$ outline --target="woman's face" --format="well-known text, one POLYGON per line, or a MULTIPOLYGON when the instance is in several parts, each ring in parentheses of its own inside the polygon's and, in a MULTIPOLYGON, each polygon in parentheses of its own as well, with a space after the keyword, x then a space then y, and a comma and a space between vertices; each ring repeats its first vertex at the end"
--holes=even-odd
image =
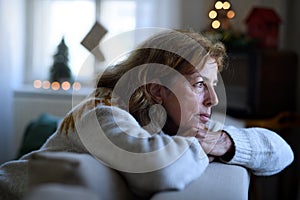
POLYGON ((178 80, 176 80, 174 85, 170 88, 173 92, 169 92, 164 96, 163 103, 168 115, 167 126, 169 127, 173 125, 176 129, 176 131, 179 127, 181 131, 185 131, 191 128, 203 128, 203 125, 207 123, 210 118, 211 114, 211 108, 218 104, 218 99, 217 95, 215 91, 215 87, 217 84, 217 78, 218 68, 217 64, 213 58, 209 58, 202 69, 190 75, 186 75, 178 80))

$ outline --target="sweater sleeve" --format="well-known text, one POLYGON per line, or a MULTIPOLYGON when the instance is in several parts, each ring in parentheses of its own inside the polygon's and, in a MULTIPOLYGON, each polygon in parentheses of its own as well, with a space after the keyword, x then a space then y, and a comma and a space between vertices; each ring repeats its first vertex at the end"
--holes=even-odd
POLYGON ((127 112, 116 107, 100 106, 86 113, 80 120, 76 122, 76 128, 79 136, 86 149, 105 164, 115 169, 121 173, 130 186, 133 191, 140 196, 149 195, 157 191, 175 189, 182 189, 189 183, 201 175, 208 165, 208 158, 197 140, 193 137, 171 136, 161 133, 151 135, 137 123, 137 121, 127 112))
POLYGON ((230 136, 234 142, 235 148, 235 154, 233 158, 227 164, 238 164, 250 169, 255 175, 263 176, 267 176, 275 174, 281 171, 286 167, 292 163, 294 158, 293 152, 289 145, 277 134, 275 132, 262 128, 236 128, 232 126, 226 126, 222 129, 227 132, 230 136))

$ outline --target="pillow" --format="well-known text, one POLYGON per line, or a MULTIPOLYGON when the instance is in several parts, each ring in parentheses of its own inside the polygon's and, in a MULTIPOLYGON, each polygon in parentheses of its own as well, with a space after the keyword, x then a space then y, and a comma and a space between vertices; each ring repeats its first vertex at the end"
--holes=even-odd
POLYGON ((92 191, 88 189, 82 187, 59 184, 44 184, 33 189, 27 194, 23 200, 75 200, 100 200, 98 196, 92 191))
POLYGON ((29 180, 31 188, 37 188, 46 184, 62 184, 68 186, 79 186, 89 190, 96 194, 101 199, 113 200, 118 199, 133 199, 133 196, 123 178, 114 170, 106 166, 89 154, 85 154, 66 152, 37 152, 39 153, 34 153, 29 161, 29 180))
POLYGON ((53 116, 47 113, 42 113, 38 118, 31 121, 26 128, 24 134, 22 143, 18 153, 18 158, 32 151, 39 149, 45 142, 49 137, 51 135, 56 131, 58 123, 59 122, 61 118, 53 116))

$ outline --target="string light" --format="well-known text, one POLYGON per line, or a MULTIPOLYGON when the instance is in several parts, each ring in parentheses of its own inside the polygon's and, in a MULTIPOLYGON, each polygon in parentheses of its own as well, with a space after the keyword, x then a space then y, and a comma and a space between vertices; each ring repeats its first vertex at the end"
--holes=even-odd
POLYGON ((71 86, 72 85, 68 82, 66 81, 61 84, 61 88, 64 90, 69 90, 71 86))
POLYGON ((48 81, 43 81, 43 89, 49 89, 51 87, 51 83, 48 81))
POLYGON ((221 24, 219 20, 215 20, 212 22, 212 26, 214 29, 218 29, 219 28, 221 24))
POLYGON ((42 81, 40 80, 35 80, 33 83, 33 87, 36 88, 41 88, 42 86, 42 81))
POLYGON ((60 83, 55 81, 56 82, 52 82, 51 87, 54 91, 55 89, 55 91, 60 89, 60 83))
POLYGON ((81 84, 78 82, 74 82, 72 86, 74 90, 80 90, 81 88, 81 84))
POLYGON ((227 12, 227 16, 230 20, 231 19, 235 17, 235 12, 232 10, 231 10, 227 12))
POLYGON ((217 12, 215 10, 211 10, 209 13, 209 18, 211 19, 215 19, 217 16, 217 12))
POLYGON ((51 88, 52 90, 57 91, 61 89, 67 91, 71 89, 71 88, 78 91, 79 90, 81 89, 81 85, 80 82, 74 82, 73 84, 69 83, 71 82, 65 81, 61 83, 60 83, 57 81, 51 83, 51 82, 47 80, 43 81, 39 80, 34 80, 33 83, 33 87, 37 89, 43 89, 47 90, 51 88))
POLYGON ((229 24, 228 20, 232 19, 235 17, 235 13, 231 8, 231 3, 228 1, 220 1, 220 0, 215 2, 214 7, 215 9, 210 10, 208 14, 208 17, 213 20, 211 24, 211 27, 214 29, 219 29, 222 25, 222 28, 227 29, 228 29, 229 25, 229 24))
POLYGON ((231 4, 227 1, 226 0, 223 4, 223 9, 228 10, 231 6, 231 4))
POLYGON ((218 9, 218 10, 223 8, 223 3, 221 1, 217 1, 215 4, 215 8, 218 9))

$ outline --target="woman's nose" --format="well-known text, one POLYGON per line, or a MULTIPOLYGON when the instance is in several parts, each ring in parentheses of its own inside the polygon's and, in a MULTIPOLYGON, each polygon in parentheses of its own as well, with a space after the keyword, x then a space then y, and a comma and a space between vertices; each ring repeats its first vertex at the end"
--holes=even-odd
POLYGON ((215 87, 206 87, 208 88, 204 91, 206 92, 205 96, 205 100, 204 102, 205 106, 216 106, 218 103, 218 97, 216 92, 214 88, 215 87))

